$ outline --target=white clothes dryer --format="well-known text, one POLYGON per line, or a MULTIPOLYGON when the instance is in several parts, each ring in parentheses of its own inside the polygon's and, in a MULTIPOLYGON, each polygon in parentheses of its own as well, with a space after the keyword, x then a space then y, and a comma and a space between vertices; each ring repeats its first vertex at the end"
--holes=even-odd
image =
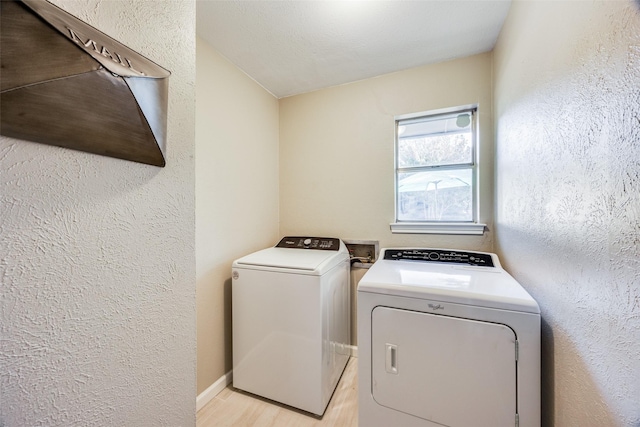
POLYGON ((349 255, 344 243, 335 238, 301 237, 285 237, 275 247, 262 250, 236 260, 232 267, 232 297, 233 385, 237 388, 318 415, 323 415, 350 356, 350 332, 349 255))
POLYGON ((379 259, 362 278, 358 285, 359 427, 393 426, 414 427, 540 427, 540 311, 537 303, 516 280, 504 270, 495 254, 441 249, 383 249, 379 259))

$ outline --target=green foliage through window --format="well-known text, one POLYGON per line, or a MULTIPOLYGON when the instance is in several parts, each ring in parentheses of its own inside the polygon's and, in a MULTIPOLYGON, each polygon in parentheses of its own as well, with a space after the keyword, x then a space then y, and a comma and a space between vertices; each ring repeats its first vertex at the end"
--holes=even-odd
POLYGON ((445 114, 427 114, 409 119, 396 120, 396 163, 397 221, 426 222, 475 222, 475 181, 476 177, 475 146, 475 109, 467 109, 445 114))

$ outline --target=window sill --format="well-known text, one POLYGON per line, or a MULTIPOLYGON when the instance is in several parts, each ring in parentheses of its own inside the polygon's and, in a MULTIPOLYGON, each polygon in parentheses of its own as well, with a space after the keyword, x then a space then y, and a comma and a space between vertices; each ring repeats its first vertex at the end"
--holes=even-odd
POLYGON ((417 223, 401 222, 399 223, 391 223, 390 226, 392 233, 417 234, 437 234, 460 235, 483 235, 487 224, 471 223, 417 223))

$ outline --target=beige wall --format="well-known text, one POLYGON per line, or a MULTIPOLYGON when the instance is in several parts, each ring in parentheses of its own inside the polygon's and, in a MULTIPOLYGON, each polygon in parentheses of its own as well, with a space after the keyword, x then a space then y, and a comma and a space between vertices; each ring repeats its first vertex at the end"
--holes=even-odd
POLYGON ((389 225, 394 219, 394 116, 404 114, 470 104, 479 104, 480 132, 480 157, 487 167, 481 170, 482 201, 480 219, 492 227, 493 191, 492 161, 493 157, 491 79, 491 54, 482 54, 463 59, 412 69, 280 100, 280 230, 283 235, 305 234, 335 236, 344 239, 379 239, 381 247, 409 245, 491 250, 492 246, 492 230, 481 237, 392 234, 389 225))
POLYGON ((205 42, 197 38, 196 121, 196 246, 198 373, 197 388, 199 394, 232 368, 231 341, 231 264, 233 260, 256 250, 273 245, 278 240, 278 101, 215 51, 205 42))
MULTIPOLYGON (((487 161, 481 184, 484 200, 480 217, 492 227, 492 174, 491 55, 487 54, 419 68, 298 96, 277 100, 201 40, 197 40, 196 202, 196 234, 198 321, 198 394, 231 369, 230 267, 233 260, 252 251, 272 245, 280 236, 297 234, 335 236, 345 239, 373 239, 387 245, 422 245, 492 250, 492 232, 482 236, 391 235, 389 228, 394 214, 393 164, 395 115, 469 104, 479 104, 481 159, 487 161)), ((359 280, 365 270, 355 270, 351 275, 359 280)), ((355 279, 352 285, 353 307, 355 302, 355 279)), ((357 343, 354 315, 353 344, 357 343)))
POLYGON ((164 67, 170 70, 166 166, 162 168, 9 138, 0 137, 0 364, 2 372, 0 426, 186 426, 195 424, 196 338, 195 326, 194 163, 195 3, 186 1, 155 1, 53 0, 55 4, 164 67))
POLYGON ((543 426, 640 426, 640 246, 640 2, 623 1, 563 2, 515 1, 495 49, 496 185, 496 247, 507 269, 531 292, 541 305, 543 320, 543 426))
MULTIPOLYGON (((487 53, 458 60, 430 65, 287 98, 280 99, 280 230, 282 235, 310 235, 333 236, 348 240, 379 240, 381 248, 392 246, 414 246, 492 250, 493 208, 493 143, 491 54, 487 53), (478 104, 480 127, 480 190, 482 194, 480 220, 488 224, 489 231, 483 236, 392 234, 388 225, 394 221, 394 116, 470 104, 478 104)), ((367 270, 354 268, 351 275, 352 327, 352 344, 357 346, 357 329, 355 311, 357 304, 357 283, 367 270)))

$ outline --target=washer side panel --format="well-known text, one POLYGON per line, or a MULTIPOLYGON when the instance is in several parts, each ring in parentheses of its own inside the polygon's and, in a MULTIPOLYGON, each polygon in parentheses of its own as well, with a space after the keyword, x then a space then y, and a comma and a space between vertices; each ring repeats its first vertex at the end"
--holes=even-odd
POLYGON ((317 413, 321 405, 322 330, 322 317, 320 276, 301 275, 235 268, 232 289, 233 383, 237 388, 311 412, 317 413))

